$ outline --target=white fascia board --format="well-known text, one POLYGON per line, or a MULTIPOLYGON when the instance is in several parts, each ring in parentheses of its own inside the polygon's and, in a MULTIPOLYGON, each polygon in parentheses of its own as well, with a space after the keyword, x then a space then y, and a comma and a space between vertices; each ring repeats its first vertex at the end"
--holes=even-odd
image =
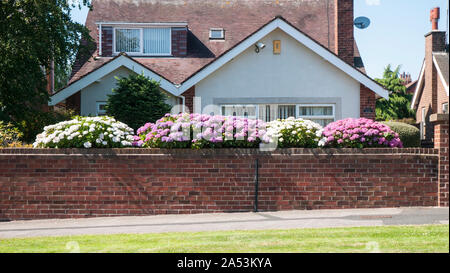
POLYGON ((187 81, 180 87, 178 96, 211 74, 222 66, 227 63, 245 50, 252 46, 271 32, 278 28, 282 30, 295 39, 330 63, 338 68, 355 80, 363 84, 380 96, 387 99, 389 98, 389 92, 373 81, 357 69, 346 63, 338 57, 321 46, 316 42, 285 22, 281 19, 276 19, 248 38, 237 46, 215 61, 187 81))
POLYGON ((276 29, 277 25, 276 21, 273 21, 251 36, 222 56, 220 57, 191 78, 182 84, 182 85, 179 89, 179 94, 183 93, 202 80, 211 74, 234 58, 263 38, 269 33, 275 29, 276 29))
POLYGON ((99 68, 93 72, 87 75, 83 78, 75 82, 51 97, 51 101, 49 102, 49 106, 54 106, 69 97, 102 78, 117 69, 123 66, 138 74, 143 74, 148 77, 152 79, 160 81, 161 88, 172 94, 176 96, 177 90, 173 83, 170 82, 138 63, 125 56, 121 56, 116 59, 110 62, 99 68))
POLYGON ((426 64, 424 60, 420 74, 420 76, 415 90, 411 105, 411 109, 413 109, 414 110, 418 101, 417 101, 423 85, 424 75, 426 64))
POLYGON ((160 22, 146 23, 142 23, 122 22, 96 22, 97 25, 114 26, 137 26, 146 27, 144 26, 153 27, 184 27, 188 26, 188 22, 160 22))
POLYGON ((433 56, 433 62, 435 66, 437 71, 442 84, 444 87, 444 88, 446 91, 447 96, 449 96, 449 87, 446 82, 443 76, 442 71, 441 71, 436 59, 434 55, 433 56))

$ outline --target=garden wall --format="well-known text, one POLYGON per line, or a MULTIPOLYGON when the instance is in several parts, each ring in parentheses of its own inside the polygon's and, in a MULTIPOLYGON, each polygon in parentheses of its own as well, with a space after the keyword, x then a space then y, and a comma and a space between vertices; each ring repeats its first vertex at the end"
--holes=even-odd
POLYGON ((259 161, 258 179, 259 183, 258 204, 259 210, 366 208, 410 206, 439 206, 439 149, 365 149, 361 150, 347 149, 289 149, 268 153, 252 150, 227 149, 219 150, 206 150, 110 149, 102 150, 0 149, 0 219, 4 220, 135 215, 253 211, 255 197, 256 161, 259 161))

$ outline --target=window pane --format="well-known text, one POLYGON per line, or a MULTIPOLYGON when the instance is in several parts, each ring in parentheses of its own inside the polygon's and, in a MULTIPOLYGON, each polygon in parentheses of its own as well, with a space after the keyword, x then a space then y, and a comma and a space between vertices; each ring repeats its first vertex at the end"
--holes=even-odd
POLYGON ((281 119, 286 119, 290 117, 294 117, 296 116, 295 111, 296 113, 296 106, 294 105, 282 105, 278 106, 278 118, 281 119))
POLYGON ((256 106, 245 106, 225 105, 227 106, 222 106, 222 114, 225 116, 230 116, 243 117, 247 118, 256 119, 257 114, 256 111, 256 106))
POLYGON ((124 52, 135 53, 140 52, 140 30, 138 29, 116 29, 115 37, 116 41, 116 52, 124 52))
POLYGON ((105 102, 97 102, 97 115, 100 116, 106 115, 106 107, 107 103, 105 102))
POLYGON ((448 103, 444 103, 446 104, 443 104, 443 112, 444 114, 448 114, 449 112, 449 106, 448 108, 449 104, 448 103))
POLYGON ((312 121, 317 123, 323 127, 324 127, 333 122, 335 121, 332 119, 309 119, 312 121))
POLYGON ((301 107, 300 108, 300 115, 303 116, 333 116, 333 107, 331 106, 315 106, 307 107, 303 106, 301 107))
POLYGON ((210 38, 213 39, 223 39, 224 37, 224 35, 223 30, 211 30, 210 33, 210 38))
POLYGON ((170 28, 145 28, 143 33, 144 47, 144 54, 171 54, 171 33, 170 28))

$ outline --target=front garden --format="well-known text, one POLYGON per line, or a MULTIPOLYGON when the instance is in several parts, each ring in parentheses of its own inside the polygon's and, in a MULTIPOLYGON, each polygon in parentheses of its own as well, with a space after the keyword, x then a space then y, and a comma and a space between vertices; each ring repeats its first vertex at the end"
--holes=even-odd
POLYGON ((122 148, 126 147, 147 148, 188 148, 192 149, 217 148, 262 148, 266 147, 281 148, 362 148, 381 147, 402 148, 403 145, 400 134, 395 132, 387 125, 363 118, 357 119, 350 118, 331 123, 324 128, 309 120, 290 118, 267 123, 263 121, 237 117, 215 116, 196 114, 168 114, 154 123, 148 123, 138 129, 135 136, 134 130, 127 125, 108 116, 100 117, 79 117, 53 125, 45 127, 43 132, 37 136, 33 146, 39 148, 122 148))

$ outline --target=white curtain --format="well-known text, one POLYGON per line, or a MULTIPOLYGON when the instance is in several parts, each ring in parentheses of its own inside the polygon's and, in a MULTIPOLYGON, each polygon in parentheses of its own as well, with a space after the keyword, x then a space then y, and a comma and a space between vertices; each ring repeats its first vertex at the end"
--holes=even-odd
POLYGON ((323 107, 300 107, 300 111, 301 111, 300 115, 305 116, 332 116, 333 114, 333 108, 330 106, 327 106, 323 107))
POLYGON ((171 33, 170 28, 147 28, 143 30, 143 34, 144 54, 171 54, 171 33))
POLYGON ((140 29, 116 29, 116 52, 127 52, 129 53, 140 52, 140 29))

